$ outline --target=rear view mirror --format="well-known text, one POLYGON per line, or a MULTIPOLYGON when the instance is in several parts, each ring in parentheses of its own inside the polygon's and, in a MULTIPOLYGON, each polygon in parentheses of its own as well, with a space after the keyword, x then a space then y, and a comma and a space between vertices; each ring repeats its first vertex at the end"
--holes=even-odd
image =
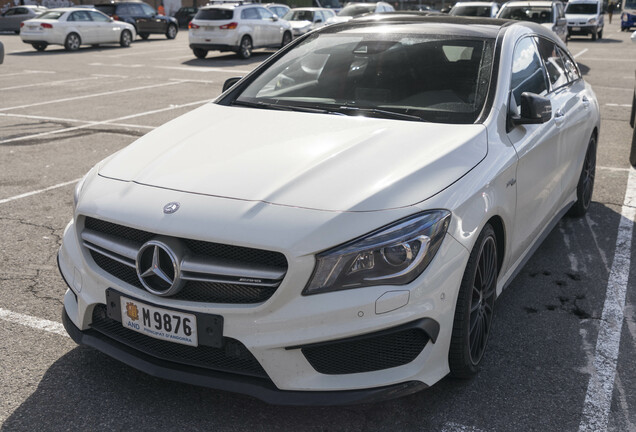
POLYGON ((226 80, 223 85, 222 92, 224 92, 230 88, 237 82, 243 78, 241 77, 234 77, 226 80))
POLYGON ((521 112, 520 116, 515 116, 511 115, 510 119, 512 124, 515 126, 525 124, 541 124, 549 121, 552 117, 552 109, 550 100, 533 93, 525 92, 521 94, 520 100, 521 112))

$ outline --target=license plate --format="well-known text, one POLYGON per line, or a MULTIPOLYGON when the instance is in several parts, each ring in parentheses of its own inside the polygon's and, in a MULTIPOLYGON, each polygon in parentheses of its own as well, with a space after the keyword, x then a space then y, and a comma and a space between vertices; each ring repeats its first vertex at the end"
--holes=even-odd
POLYGON ((40 26, 34 25, 28 25, 27 28, 31 30, 34 30, 38 28, 40 26))
POLYGON ((580 27, 572 27, 572 31, 580 31, 580 27))
POLYGON ((198 346, 197 327, 197 320, 195 315, 157 307, 146 304, 136 300, 121 296, 120 303, 122 322, 123 327, 143 334, 158 339, 191 346, 198 346))

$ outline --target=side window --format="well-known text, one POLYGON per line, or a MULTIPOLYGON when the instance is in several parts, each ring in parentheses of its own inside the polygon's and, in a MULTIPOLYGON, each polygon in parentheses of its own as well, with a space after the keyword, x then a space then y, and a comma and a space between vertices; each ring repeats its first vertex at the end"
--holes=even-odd
POLYGON ((272 18, 274 14, 270 11, 267 9, 260 7, 256 9, 257 10, 260 16, 260 18, 264 20, 272 18))
POLYGON ((322 22, 326 21, 325 17, 323 16, 323 12, 321 11, 316 11, 314 15, 314 22, 322 22))
POLYGON ((71 14, 67 21, 69 21, 84 22, 91 21, 90 15, 85 11, 78 11, 71 14))
POLYGON ((89 13, 93 21, 100 22, 108 22, 110 21, 109 17, 108 17, 101 13, 93 11, 89 11, 89 13))
POLYGON ((255 20, 260 19, 260 16, 257 11, 256 8, 248 8, 243 11, 242 12, 241 17, 242 19, 255 20))
POLYGON ((514 50, 511 80, 511 97, 515 100, 511 102, 511 108, 520 109, 520 97, 522 93, 529 92, 544 96, 547 94, 547 86, 545 72, 535 45, 533 38, 527 37, 520 40, 514 50))
POLYGON ((140 5, 143 11, 144 15, 151 16, 152 16, 156 15, 156 11, 150 6, 144 3, 141 3, 140 5))
POLYGON ((563 59, 565 70, 567 74, 570 81, 575 81, 581 78, 580 72, 575 62, 571 59, 569 55, 562 51, 561 49, 557 48, 563 59))
POLYGON ((140 16, 144 15, 144 11, 143 10, 139 4, 129 4, 128 7, 130 13, 134 16, 140 16))
POLYGON ((25 8, 18 8, 16 9, 15 10, 15 15, 23 15, 28 14, 28 10, 25 8))
POLYGON ((118 4, 116 11, 116 15, 122 16, 126 16, 131 15, 128 5, 124 4, 120 4, 119 6, 118 4))
POLYGON ((566 69, 558 47, 553 42, 543 38, 538 38, 539 51, 542 59, 545 65, 548 77, 552 90, 557 89, 568 83, 568 77, 566 74, 566 69))
POLYGON ((6 11, 3 15, 4 16, 10 16, 14 15, 15 11, 15 9, 10 9, 6 11))

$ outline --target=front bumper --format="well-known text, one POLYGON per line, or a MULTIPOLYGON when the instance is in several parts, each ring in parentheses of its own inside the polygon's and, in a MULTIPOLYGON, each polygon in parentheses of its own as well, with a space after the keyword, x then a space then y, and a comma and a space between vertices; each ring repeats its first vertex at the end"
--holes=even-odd
POLYGON ((427 388, 427 385, 418 381, 413 381, 376 388, 360 390, 315 392, 299 391, 281 391, 270 380, 253 377, 226 374, 195 367, 178 364, 152 357, 104 336, 95 330, 80 331, 68 316, 67 312, 63 309, 62 322, 67 332, 76 343, 93 347, 115 359, 155 377, 225 391, 249 395, 269 403, 279 405, 295 405, 302 406, 309 405, 326 406, 370 403, 405 396, 427 388))
POLYGON ((597 30, 597 25, 569 25, 568 23, 568 34, 571 35, 585 35, 594 34, 597 30))
MULTIPOLYGON (((126 219, 140 221, 166 235, 177 235, 195 239, 202 233, 189 218, 200 219, 202 213, 207 215, 205 240, 228 244, 237 238, 258 239, 258 244, 244 245, 266 249, 277 243, 287 257, 289 268, 281 284, 269 299, 257 304, 234 304, 204 303, 157 296, 116 278, 96 265, 79 238, 80 229, 73 222, 67 227, 59 254, 60 271, 70 288, 65 297, 65 310, 74 327, 102 341, 106 334, 94 326, 95 311, 108 303, 106 293, 110 289, 137 300, 164 308, 223 316, 223 337, 238 342, 263 370, 261 378, 280 391, 316 392, 360 391, 398 385, 414 381, 430 386, 448 374, 448 353, 457 294, 468 258, 468 251, 451 236, 447 235, 432 262, 422 275, 410 284, 402 286, 378 286, 307 296, 300 295, 314 268, 314 253, 353 237, 356 229, 366 232, 412 213, 409 209, 382 215, 378 213, 309 212, 301 209, 266 206, 260 213, 257 221, 250 217, 253 203, 172 192, 171 197, 182 204, 181 210, 168 219, 150 210, 165 205, 165 190, 120 184, 131 191, 123 195, 117 190, 118 183, 98 178, 92 180, 91 190, 98 189, 96 182, 110 189, 100 194, 103 204, 94 210, 85 204, 83 211, 107 219, 119 219, 106 209, 132 209, 128 204, 143 200, 148 204, 137 210, 145 213, 128 214, 126 219), (323 367, 321 359, 329 359, 332 351, 320 352, 312 359, 311 348, 324 344, 341 358, 344 365, 362 363, 347 357, 347 350, 334 345, 365 335, 378 336, 380 343, 385 341, 378 334, 423 319, 438 323, 439 331, 425 330, 429 339, 407 362, 388 363, 356 369, 323 367), (295 224, 280 225, 282 220, 294 220, 295 224), (305 249, 310 243, 316 250, 305 249), (282 242, 283 238, 289 239, 289 245, 282 242), (213 220, 210 215, 224 219, 213 220), (277 230, 284 229, 284 236, 277 230)), ((124 361, 151 374, 157 373, 148 361, 148 354, 138 349, 130 349, 129 342, 124 361), (130 361, 133 355, 145 361, 130 361)), ((201 384, 182 374, 193 366, 163 358, 160 365, 173 371, 171 376, 164 370, 162 377, 201 384)), ((256 395, 239 386, 205 384, 211 387, 256 395)), ((103 344, 95 348, 108 352, 103 344)), ((224 374, 206 371, 215 377, 224 374)), ((364 356, 364 345, 357 352, 364 356)), ((237 380, 227 377, 227 383, 237 380)))

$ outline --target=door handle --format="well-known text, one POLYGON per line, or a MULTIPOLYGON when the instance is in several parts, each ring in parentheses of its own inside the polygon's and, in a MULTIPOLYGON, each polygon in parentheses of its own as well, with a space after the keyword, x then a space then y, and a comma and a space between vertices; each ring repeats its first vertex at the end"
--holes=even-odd
POLYGON ((555 113, 555 121, 557 125, 558 125, 562 124, 565 119, 565 114, 562 109, 558 109, 555 113))

